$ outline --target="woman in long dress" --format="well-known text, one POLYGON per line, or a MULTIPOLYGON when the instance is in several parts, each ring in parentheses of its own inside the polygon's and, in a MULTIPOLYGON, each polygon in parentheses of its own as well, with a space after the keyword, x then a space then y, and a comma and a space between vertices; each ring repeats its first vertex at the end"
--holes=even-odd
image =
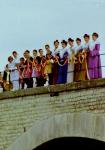
POLYGON ((8 59, 9 63, 8 64, 8 68, 10 71, 10 79, 13 85, 13 90, 18 90, 19 88, 19 74, 17 73, 18 71, 17 70, 17 66, 15 62, 14 61, 12 56, 9 56, 8 59))
POLYGON ((59 52, 59 56, 58 63, 59 66, 58 71, 58 84, 63 84, 67 83, 67 78, 68 64, 68 59, 69 53, 68 55, 67 41, 64 40, 60 43, 62 44, 62 48, 59 52))
POLYGON ((54 61, 52 69, 53 77, 53 85, 57 84, 58 76, 58 69, 59 65, 58 67, 58 61, 56 60, 58 60, 59 46, 59 42, 57 39, 55 42, 54 40, 54 45, 53 58, 54 61))
POLYGON ((69 55, 68 68, 67 82, 68 83, 69 83, 73 82, 74 74, 74 55, 75 53, 74 40, 70 38, 69 37, 68 42, 70 46, 69 51, 69 55))
POLYGON ((19 72, 18 68, 19 62, 19 56, 17 52, 18 51, 14 51, 12 52, 13 58, 13 62, 17 69, 14 70, 15 78, 14 85, 15 83, 15 89, 18 90, 19 88, 19 72))
POLYGON ((83 53, 86 57, 84 61, 84 63, 83 68, 86 79, 90 79, 88 70, 88 66, 89 52, 90 38, 91 37, 87 34, 86 33, 83 37, 85 42, 83 46, 83 53))
POLYGON ((82 72, 80 60, 80 56, 83 50, 82 47, 81 43, 81 39, 79 38, 76 39, 77 47, 75 49, 75 58, 76 58, 74 66, 74 80, 75 82, 83 80, 82 79, 82 73, 81 70, 82 72))
POLYGON ((88 65, 89 75, 90 79, 95 79, 102 78, 102 70, 101 65, 100 52, 99 54, 100 48, 100 44, 98 40, 99 35, 97 33, 93 33, 92 36, 93 41, 91 45, 90 43, 89 50, 89 56, 88 65))

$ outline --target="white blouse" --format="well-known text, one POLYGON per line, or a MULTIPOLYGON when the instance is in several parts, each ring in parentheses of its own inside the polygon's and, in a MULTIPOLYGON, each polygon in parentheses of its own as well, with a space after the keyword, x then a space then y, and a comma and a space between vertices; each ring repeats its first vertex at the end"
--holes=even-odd
POLYGON ((69 50, 66 46, 65 48, 60 50, 59 53, 61 60, 63 57, 65 52, 66 53, 67 52, 70 56, 70 54, 69 50))
POLYGON ((83 49, 82 45, 78 45, 80 46, 75 47, 75 53, 76 55, 78 51, 82 49, 83 49))
POLYGON ((89 46, 89 50, 92 51, 94 50, 92 49, 94 49, 96 44, 100 44, 98 40, 90 42, 89 46))

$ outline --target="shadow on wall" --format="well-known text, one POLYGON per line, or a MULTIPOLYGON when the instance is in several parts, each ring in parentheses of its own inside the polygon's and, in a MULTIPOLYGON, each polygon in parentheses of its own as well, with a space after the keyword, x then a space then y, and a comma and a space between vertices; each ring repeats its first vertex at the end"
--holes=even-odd
POLYGON ((93 139, 80 137, 67 137, 63 138, 60 138, 54 139, 45 143, 34 149, 32 150, 69 150, 73 149, 72 150, 76 149, 85 150, 85 149, 90 150, 94 150, 98 149, 101 150, 105 148, 105 142, 93 139))

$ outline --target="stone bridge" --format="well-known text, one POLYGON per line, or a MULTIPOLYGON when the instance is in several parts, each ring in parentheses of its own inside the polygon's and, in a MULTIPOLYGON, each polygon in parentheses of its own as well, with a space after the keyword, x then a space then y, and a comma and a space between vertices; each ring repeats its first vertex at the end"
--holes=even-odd
POLYGON ((31 150, 36 148, 42 144, 46 142, 57 138, 68 137, 82 137, 100 140, 101 141, 105 141, 105 79, 99 79, 97 80, 85 81, 81 82, 62 85, 59 85, 47 87, 43 87, 23 90, 12 92, 6 92, 0 94, 0 150, 31 150), (59 92, 59 96, 50 97, 50 94, 54 92, 59 92))

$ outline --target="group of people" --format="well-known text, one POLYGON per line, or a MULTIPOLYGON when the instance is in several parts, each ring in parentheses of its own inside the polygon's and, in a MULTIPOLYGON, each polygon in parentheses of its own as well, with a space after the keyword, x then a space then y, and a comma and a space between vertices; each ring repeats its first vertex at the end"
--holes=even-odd
POLYGON ((0 83, 2 83, 3 89, 4 91, 13 89, 14 90, 18 90, 19 88, 24 89, 26 85, 26 88, 31 88, 34 86, 38 86, 36 87, 48 85, 62 84, 81 81, 84 80, 88 80, 102 78, 102 73, 100 55, 100 44, 98 40, 99 35, 97 33, 93 33, 91 38, 88 34, 83 35, 84 40, 84 44, 82 44, 82 40, 79 38, 76 39, 76 45, 74 39, 70 38, 69 37, 68 41, 64 40, 63 39, 61 43, 57 40, 54 41, 54 46, 53 50, 51 50, 49 45, 45 45, 46 56, 44 53, 43 49, 36 50, 35 48, 33 51, 33 56, 30 55, 30 51, 29 50, 25 50, 23 57, 19 58, 18 53, 17 51, 13 51, 12 55, 8 57, 8 64, 7 64, 3 73, 3 77, 2 78, 0 73, 0 83), (62 48, 59 47, 61 46, 62 48))

